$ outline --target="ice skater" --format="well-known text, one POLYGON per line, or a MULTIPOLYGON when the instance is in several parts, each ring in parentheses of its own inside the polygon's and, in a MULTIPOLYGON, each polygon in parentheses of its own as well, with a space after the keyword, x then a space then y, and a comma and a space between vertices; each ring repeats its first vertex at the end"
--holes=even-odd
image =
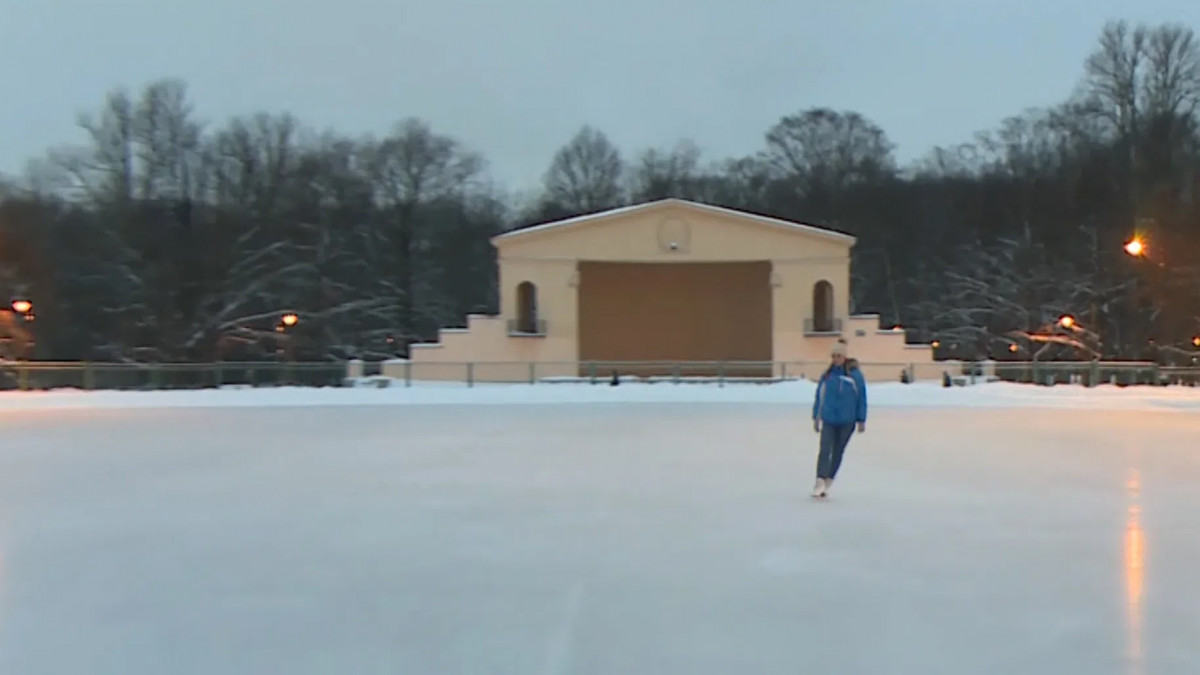
POLYGON ((856 360, 847 358, 848 346, 844 340, 839 339, 832 349, 830 366, 819 379, 813 407, 813 429, 820 434, 816 479, 812 497, 825 497, 841 465, 844 453, 856 426, 859 432, 864 432, 867 414, 867 397, 866 384, 856 360))

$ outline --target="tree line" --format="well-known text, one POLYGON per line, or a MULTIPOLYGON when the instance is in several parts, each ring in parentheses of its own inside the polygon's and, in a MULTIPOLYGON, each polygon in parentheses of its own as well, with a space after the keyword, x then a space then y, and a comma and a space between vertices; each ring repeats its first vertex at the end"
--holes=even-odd
POLYGON ((696 142, 685 140, 625 157, 602 131, 586 125, 550 159, 540 195, 522 201, 494 186, 482 155, 420 119, 403 119, 382 137, 311 131, 290 114, 254 114, 208 129, 198 121, 183 81, 153 81, 135 95, 119 89, 78 122, 86 140, 32 161, 23 176, 0 183, 0 294, 32 303, 28 313, 5 311, 0 327, 5 356, 126 361, 267 358, 381 358, 407 354, 407 344, 435 337, 438 327, 463 325, 467 313, 497 311, 496 268, 489 237, 508 229, 654 199, 678 197, 839 229, 860 238, 852 259, 852 309, 882 314, 884 325, 902 325, 914 341, 937 340, 941 354, 949 357, 1145 356, 1147 351, 1190 359, 1200 320, 1200 46, 1187 26, 1108 23, 1082 66, 1080 84, 1057 105, 1024 111, 959 146, 933 148, 922 160, 900 167, 885 131, 859 112, 816 107, 784 116, 765 133, 761 150, 743 157, 707 161, 696 142), (1071 332, 1050 328, 1064 314, 1077 319, 1071 332), (1135 236, 1145 245, 1135 257, 1122 248, 1135 236), (279 322, 289 312, 301 319, 291 327, 279 322))

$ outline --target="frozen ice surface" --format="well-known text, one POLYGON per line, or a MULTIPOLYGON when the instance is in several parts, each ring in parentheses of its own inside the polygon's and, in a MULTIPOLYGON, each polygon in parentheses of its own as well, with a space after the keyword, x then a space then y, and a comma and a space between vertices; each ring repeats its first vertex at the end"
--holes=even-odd
POLYGON ((1195 396, 1186 390, 964 389, 907 388, 908 399, 878 386, 868 432, 852 439, 843 472, 826 502, 808 498, 816 456, 806 389, 779 387, 553 387, 495 390, 188 392, 173 394, 12 394, 0 401, 0 673, 39 674, 480 673, 544 674, 913 673, 1193 674, 1200 671, 1200 425, 1195 396), (535 389, 569 400, 613 397, 598 404, 528 405, 535 389), (669 402, 668 390, 705 401, 669 402))

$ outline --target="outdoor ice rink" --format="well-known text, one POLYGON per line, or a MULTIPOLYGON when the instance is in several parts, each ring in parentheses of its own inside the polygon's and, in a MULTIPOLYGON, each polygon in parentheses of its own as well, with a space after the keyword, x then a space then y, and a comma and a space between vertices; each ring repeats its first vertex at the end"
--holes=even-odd
POLYGON ((810 387, 677 388, 543 386, 510 399, 482 391, 303 391, 1 396, 0 414, 0 673, 124 675, 569 673, 590 674, 997 673, 1193 675, 1200 671, 1200 395, 1179 388, 1162 392, 995 388, 877 388, 867 433, 853 438, 843 471, 828 501, 810 499, 817 438, 810 427, 810 387))

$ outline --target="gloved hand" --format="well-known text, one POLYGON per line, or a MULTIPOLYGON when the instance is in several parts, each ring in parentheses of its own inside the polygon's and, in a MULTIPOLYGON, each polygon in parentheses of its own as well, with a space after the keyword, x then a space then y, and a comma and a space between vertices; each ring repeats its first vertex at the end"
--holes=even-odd
POLYGON ((819 419, 815 419, 813 420, 813 424, 814 432, 820 433, 821 429, 821 423, 819 419))
POLYGON ((859 433, 864 433, 865 431, 865 422, 859 422, 857 426, 858 426, 858 429, 857 429, 859 433))

